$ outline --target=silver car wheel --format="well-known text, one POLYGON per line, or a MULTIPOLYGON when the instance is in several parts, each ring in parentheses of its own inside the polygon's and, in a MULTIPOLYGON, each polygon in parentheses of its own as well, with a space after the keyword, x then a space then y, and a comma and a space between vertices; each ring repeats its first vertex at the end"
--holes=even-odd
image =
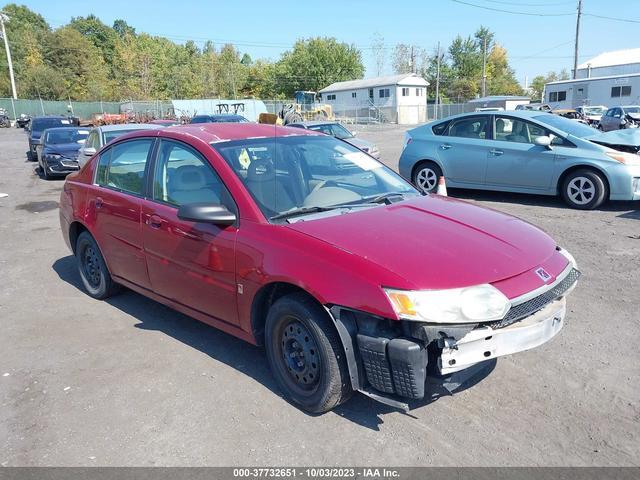
POLYGON ((424 167, 420 169, 416 175, 416 183, 419 189, 424 192, 428 193, 432 191, 435 187, 437 183, 438 179, 436 172, 428 167, 424 167))
POLYGON ((567 194, 571 201, 578 205, 585 205, 592 201, 596 193, 596 188, 592 181, 586 177, 580 176, 572 179, 567 186, 567 194))

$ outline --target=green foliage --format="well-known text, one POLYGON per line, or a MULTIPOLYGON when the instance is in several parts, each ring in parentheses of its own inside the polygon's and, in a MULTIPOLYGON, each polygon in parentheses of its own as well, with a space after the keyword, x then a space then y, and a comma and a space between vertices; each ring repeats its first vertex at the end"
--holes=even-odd
MULTIPOLYGON (((240 98, 245 97, 278 98, 290 97, 295 90, 318 90, 335 81, 362 78, 364 71, 360 51, 351 45, 337 42, 334 38, 314 38, 297 41, 292 50, 284 53, 277 63, 253 58, 229 43, 218 48, 211 42, 206 42, 201 49, 192 40, 180 45, 165 38, 137 32, 125 20, 117 19, 110 27, 94 15, 72 18, 68 25, 52 30, 43 17, 26 7, 10 4, 2 9, 10 18, 6 25, 14 64, 19 97, 68 100, 101 100, 191 98, 240 98)), ((0 96, 10 96, 4 49, 0 49, 0 85, 0 96)))
POLYGON ((545 84, 549 82, 561 80, 565 80, 569 79, 569 73, 564 69, 558 73, 553 71, 549 72, 545 75, 539 75, 533 78, 529 86, 530 92, 531 97, 533 101, 542 101, 542 97, 544 89, 545 84))

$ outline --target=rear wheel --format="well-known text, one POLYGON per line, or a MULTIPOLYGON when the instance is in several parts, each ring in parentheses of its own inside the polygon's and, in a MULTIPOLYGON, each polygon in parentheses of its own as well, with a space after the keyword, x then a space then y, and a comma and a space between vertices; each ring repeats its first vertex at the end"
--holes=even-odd
POLYGON ((432 193, 436 191, 439 177, 442 176, 442 170, 438 165, 431 161, 427 161, 419 164, 416 168, 413 175, 413 183, 422 193, 432 193))
POLYGON ((276 301, 269 311, 266 322, 266 335, 265 342, 268 360, 272 371, 280 387, 291 401, 307 411, 315 413, 326 412, 347 400, 352 394, 348 369, 338 334, 327 313, 314 300, 303 294, 298 293, 285 296, 276 301))
POLYGON ((606 184, 601 174, 589 169, 581 169, 570 173, 564 179, 561 193, 564 200, 570 207, 578 209, 587 210, 595 209, 605 201, 608 193, 606 184))
POLYGON ((106 265, 99 248, 93 237, 87 231, 83 231, 78 237, 76 244, 76 256, 79 272, 84 286, 88 294, 94 298, 99 299, 105 299, 116 293, 119 287, 112 279, 106 265))

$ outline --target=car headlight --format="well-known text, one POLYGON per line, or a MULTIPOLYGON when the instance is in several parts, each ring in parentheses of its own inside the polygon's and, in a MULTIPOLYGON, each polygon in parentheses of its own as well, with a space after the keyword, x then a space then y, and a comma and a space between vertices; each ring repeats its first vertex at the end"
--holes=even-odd
POLYGON ((511 303, 505 295, 489 283, 475 286, 455 289, 436 290, 407 291, 391 289, 384 289, 398 317, 403 319, 436 323, 476 323, 502 319, 510 309, 511 303))
POLYGON ((606 155, 615 160, 626 165, 633 166, 640 166, 640 155, 622 152, 615 151, 611 150, 606 152, 605 151, 606 155))
POLYGON ((57 154, 46 154, 45 157, 46 159, 57 160, 61 159, 62 157, 61 155, 57 154))
POLYGON ((577 269, 577 263, 575 259, 572 254, 565 249, 561 247, 558 247, 558 249, 559 253, 563 255, 569 262, 573 267, 577 269))

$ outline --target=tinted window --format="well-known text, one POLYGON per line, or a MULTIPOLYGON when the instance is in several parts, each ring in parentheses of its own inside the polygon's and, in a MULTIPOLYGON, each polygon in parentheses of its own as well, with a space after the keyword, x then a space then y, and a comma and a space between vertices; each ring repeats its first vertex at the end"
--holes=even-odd
POLYGON ((52 118, 37 118, 32 121, 32 131, 41 131, 46 129, 51 128, 66 126, 72 126, 70 120, 66 119, 52 118))
POLYGON ((477 139, 486 139, 486 130, 488 115, 487 116, 477 117, 468 117, 452 121, 449 128, 448 135, 450 136, 477 139))
POLYGON ((192 118, 190 123, 208 123, 209 121, 209 117, 205 116, 196 116, 192 118))
POLYGON ((72 130, 63 129, 55 129, 47 132, 45 140, 45 144, 49 145, 62 144, 82 143, 87 138, 89 131, 84 129, 72 130))
POLYGON ((432 127, 432 132, 436 135, 441 135, 445 134, 446 131, 449 124, 449 121, 437 124, 432 127))
POLYGON ((208 162, 193 150, 177 142, 162 140, 160 146, 154 174, 153 191, 153 199, 176 206, 192 203, 203 203, 218 204, 223 203, 229 208, 230 197, 218 176, 208 162))
POLYGON ((108 158, 103 154, 100 159, 97 177, 97 182, 102 185, 138 195, 142 195, 144 190, 144 174, 149 152, 153 143, 152 139, 141 139, 137 140, 126 141, 113 147, 109 151, 108 158))

